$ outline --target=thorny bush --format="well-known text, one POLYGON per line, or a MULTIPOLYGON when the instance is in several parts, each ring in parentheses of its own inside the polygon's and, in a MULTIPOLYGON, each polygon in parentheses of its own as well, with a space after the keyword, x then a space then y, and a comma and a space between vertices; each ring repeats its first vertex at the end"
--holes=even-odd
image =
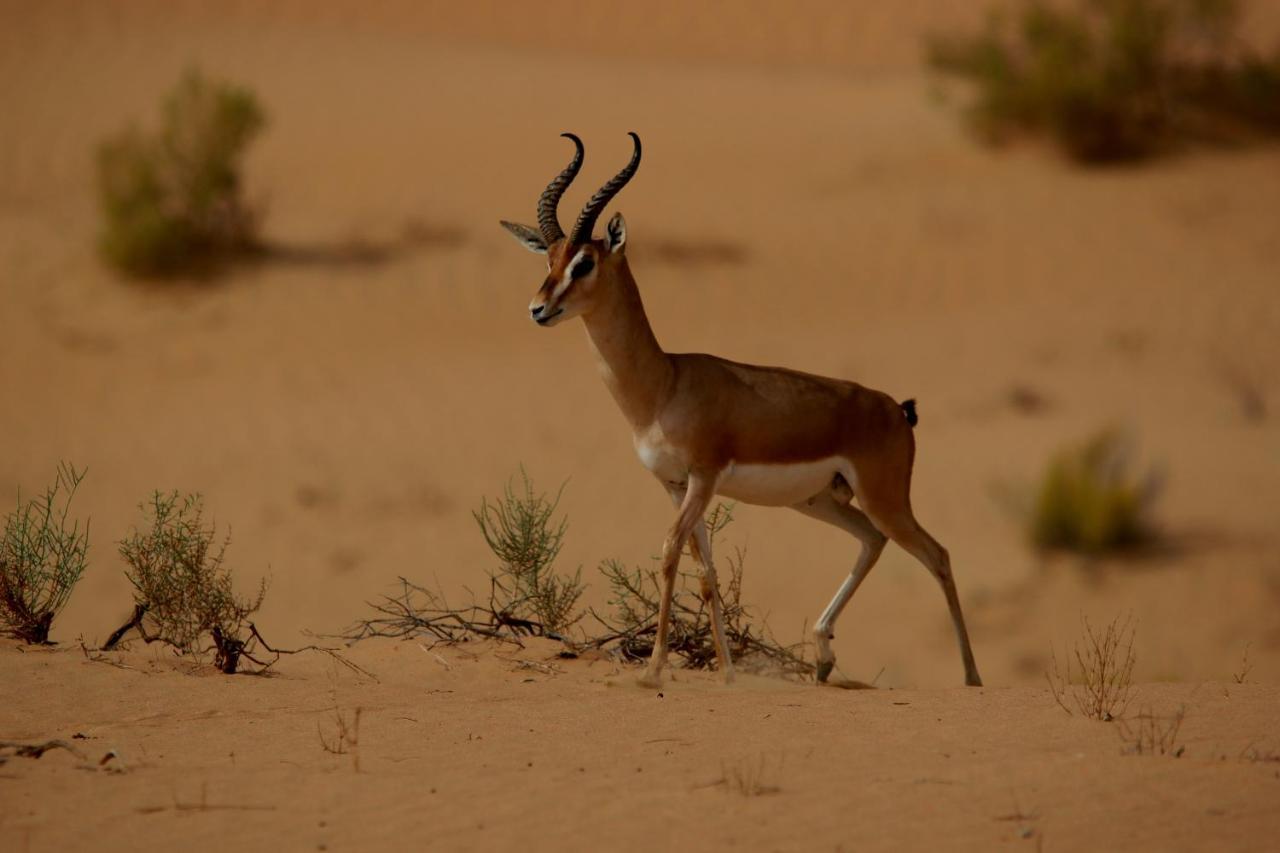
POLYGON ((89 524, 69 519, 70 505, 84 474, 66 462, 59 466, 54 481, 41 496, 24 502, 19 498, 17 508, 5 517, 3 535, 0 541, 0 624, 8 634, 27 643, 46 644, 53 620, 66 604, 86 565, 89 524))
MULTIPOLYGON (((232 572, 223 564, 230 534, 216 545, 215 527, 204 523, 201 496, 157 492, 139 508, 150 521, 150 530, 137 531, 119 543, 120 553, 127 565, 126 575, 134 588, 135 617, 132 623, 147 641, 163 641, 186 654, 199 657, 212 648, 217 666, 225 672, 234 673, 248 643, 256 637, 249 617, 259 609, 266 594, 266 582, 263 578, 254 597, 242 598, 234 593, 232 572)), ((114 645, 121 631, 107 645, 114 645)))

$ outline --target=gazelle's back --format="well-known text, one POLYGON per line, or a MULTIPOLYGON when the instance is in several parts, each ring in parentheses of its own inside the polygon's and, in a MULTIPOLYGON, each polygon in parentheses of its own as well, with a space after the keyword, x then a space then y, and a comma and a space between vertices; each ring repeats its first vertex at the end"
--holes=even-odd
POLYGON ((707 465, 769 461, 773 463, 804 462, 834 456, 852 456, 868 450, 867 441, 880 443, 891 436, 910 440, 910 427, 899 404, 886 394, 849 381, 830 378, 783 368, 754 366, 704 354, 672 354, 674 380, 669 402, 660 416, 661 427, 676 440, 698 436, 699 454, 707 465))

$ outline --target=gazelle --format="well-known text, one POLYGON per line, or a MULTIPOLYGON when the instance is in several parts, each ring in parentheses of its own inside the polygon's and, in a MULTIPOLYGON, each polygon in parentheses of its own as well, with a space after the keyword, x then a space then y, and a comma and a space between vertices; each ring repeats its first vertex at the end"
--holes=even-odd
POLYGON ((537 203, 538 229, 502 220, 501 224, 527 249, 546 256, 548 273, 529 306, 531 318, 542 327, 581 317, 605 382, 632 429, 635 449, 643 465, 659 480, 679 510, 661 552, 663 588, 653 651, 640 684, 657 687, 665 664, 671 601, 679 561, 686 543, 701 568, 700 593, 709 606, 717 656, 726 681, 732 681, 733 668, 725 636, 722 609, 704 514, 715 495, 757 505, 789 507, 845 530, 861 542, 855 566, 815 624, 818 680, 826 681, 836 662, 830 643, 836 620, 891 538, 924 564, 942 586, 960 647, 967 686, 980 684, 946 550, 921 527, 911 511, 909 489, 914 453, 915 406, 854 383, 780 368, 745 365, 709 355, 665 353, 652 331, 626 257, 627 225, 619 212, 608 221, 602 239, 593 239, 593 228, 606 206, 634 175, 641 160, 641 139, 633 132, 634 152, 628 164, 588 200, 567 237, 556 216, 559 200, 582 166, 584 147, 579 137, 565 132, 576 148, 572 161, 548 185, 537 203), (855 494, 862 510, 851 505, 855 494))

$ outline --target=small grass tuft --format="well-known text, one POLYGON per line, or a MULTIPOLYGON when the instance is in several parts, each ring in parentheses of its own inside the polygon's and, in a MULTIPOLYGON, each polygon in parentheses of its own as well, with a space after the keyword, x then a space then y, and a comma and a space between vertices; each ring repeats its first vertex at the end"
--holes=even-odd
POLYGON ((1149 519, 1150 510, 1159 492, 1157 477, 1152 473, 1139 480, 1131 472, 1132 444, 1114 430, 1106 430, 1077 446, 1070 447, 1055 455, 1046 469, 1034 497, 1027 519, 1029 538, 1041 551, 1064 550, 1094 555, 1149 543, 1155 539, 1154 528, 1149 519))
POLYGON ((358 773, 360 769, 358 748, 360 727, 363 709, 358 707, 349 715, 343 712, 335 705, 332 711, 333 735, 327 736, 319 723, 317 723, 317 732, 322 750, 334 755, 351 755, 353 770, 358 773))
POLYGON ((1231 675, 1235 684, 1245 684, 1254 667, 1253 663, 1249 658, 1249 654, 1251 643, 1247 642, 1245 645, 1239 670, 1231 675))
POLYGON ((1280 50, 1261 56, 1236 36, 1240 5, 1234 0, 1079 0, 1073 8, 1062 3, 1028 0, 1011 15, 995 10, 977 34, 935 37, 927 41, 927 59, 936 70, 971 81, 978 91, 968 115, 982 137, 996 143, 1020 131, 1050 135, 1073 160, 1100 163, 1147 158, 1190 140, 1227 142, 1260 135, 1280 136, 1280 50))
POLYGON ((1181 757, 1185 752, 1185 746, 1177 742, 1179 732, 1186 715, 1186 706, 1181 706, 1172 715, 1165 717, 1155 715, 1150 708, 1145 708, 1133 718, 1132 725, 1129 720, 1122 719, 1118 721, 1117 732, 1123 744, 1122 752, 1135 755, 1168 755, 1175 758, 1181 757))
POLYGON ((10 636, 30 644, 47 644, 53 620, 66 604, 86 565, 89 524, 69 520, 70 504, 85 473, 64 462, 58 468, 55 479, 42 496, 23 502, 19 496, 17 508, 5 517, 0 549, 0 625, 10 636))
POLYGON ((242 199, 242 165, 245 151, 265 124, 264 112, 249 89, 210 79, 191 69, 163 102, 161 128, 151 135, 132 127, 103 142, 97 149, 98 196, 103 219, 100 248, 107 261, 125 273, 140 277, 161 277, 208 270, 220 260, 256 247, 257 218, 242 199))
POLYGON ((735 760, 722 760, 721 765, 721 777, 714 784, 743 797, 752 797, 781 792, 781 787, 768 781, 781 769, 781 761, 772 762, 762 753, 754 756, 743 757, 735 760))

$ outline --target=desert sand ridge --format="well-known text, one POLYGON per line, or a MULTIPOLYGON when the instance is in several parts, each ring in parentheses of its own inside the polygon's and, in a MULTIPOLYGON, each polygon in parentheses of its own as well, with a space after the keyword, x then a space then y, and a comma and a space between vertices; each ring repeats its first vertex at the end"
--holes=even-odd
MULTIPOLYGON (((523 316, 540 269, 496 228, 497 216, 531 216, 535 194, 566 153, 558 132, 572 126, 590 142, 584 182, 609 174, 627 154, 625 128, 646 130, 645 170, 617 202, 631 224, 635 271, 661 341, 669 347, 849 377, 922 402, 914 504, 954 557, 959 586, 981 634, 983 601, 1004 639, 983 665, 994 682, 1037 681, 1047 632, 1072 637, 1080 612, 1133 610, 1142 622, 1139 670, 1148 677, 1219 678, 1247 643, 1275 642, 1269 585, 1280 483, 1275 427, 1242 418, 1230 376, 1272 392, 1279 326, 1273 220, 1280 179, 1274 151, 1190 156, 1128 172, 1080 173, 1033 149, 996 153, 976 148, 949 112, 930 102, 919 70, 836 76, 537 55, 420 39, 415 28, 347 27, 341 9, 304 22, 256 7, 47 6, 9 11, 0 91, 15 133, 0 138, 0 251, 7 266, 0 382, 24 403, 4 413, 6 493, 42 482, 59 457, 92 467, 80 505, 101 532, 92 570, 59 624, 66 637, 104 632, 129 609, 110 543, 138 521, 134 506, 154 488, 198 489, 235 537, 232 556, 247 581, 269 571, 273 587, 262 621, 280 633, 338 629, 400 573, 458 588, 489 559, 468 512, 524 464, 546 489, 571 478, 563 506, 573 521, 564 563, 591 565, 609 555, 643 563, 670 522, 666 499, 637 465, 622 425, 575 329, 537 330, 523 316), (92 144, 131 115, 143 122, 167 83, 192 61, 253 84, 267 103, 274 123, 250 163, 249 184, 269 202, 268 236, 292 258, 243 269, 221 286, 158 292, 115 282, 93 254, 92 144), (1030 481, 1053 449, 1109 422, 1132 428, 1149 458, 1169 468, 1163 518, 1182 546, 1154 572, 1112 572, 1106 585, 1076 584, 1076 572, 1044 575, 993 490, 1030 481), (530 77, 574 87, 572 103, 550 105, 515 84, 530 77), (1005 403, 1014 385, 1032 387, 1048 407, 1030 418, 1005 403), (341 261, 352 242, 393 247, 380 261, 341 261), (1207 599, 1231 606, 1181 609, 1207 599)), ((854 673, 886 667, 888 684, 951 685, 954 675, 944 609, 933 582, 906 555, 891 547, 856 601, 836 651, 854 673)), ((854 556, 844 536, 789 514, 743 508, 739 533, 749 545, 749 597, 767 606, 776 629, 796 634, 827 600, 854 556)), ((585 199, 587 187, 572 187, 566 206, 585 199)))
POLYGON ((525 650, 476 646, 425 653, 417 642, 368 641, 350 652, 353 660, 377 673, 378 684, 336 672, 319 658, 289 660, 271 679, 191 675, 166 656, 143 650, 112 658, 129 669, 86 660, 77 649, 21 654, 5 647, 5 682, 35 686, 6 704, 3 736, 30 739, 65 738, 81 755, 54 749, 38 760, 13 758, 0 769, 6 836, 37 851, 169 846, 178 838, 189 849, 402 849, 407 845, 454 850, 509 848, 582 850, 701 849, 989 849, 1002 845, 1143 850, 1267 849, 1275 827, 1276 762, 1242 757, 1274 741, 1277 689, 1250 684, 1142 685, 1141 697, 1161 714, 1187 707, 1181 758, 1126 756, 1115 726, 1065 716, 1042 688, 843 691, 748 675, 727 689, 710 674, 681 673, 659 695, 633 686, 634 671, 598 661, 556 659, 557 643, 530 644, 525 650), (358 742, 342 755, 325 751, 320 740, 336 741, 336 712, 350 722, 361 708, 358 742), (95 763, 111 749, 117 754, 101 769, 95 763))
MULTIPOLYGON (((90 763, 116 748, 127 774, 83 770, 69 752, 0 765, 0 849, 136 847, 354 849, 537 847, 635 849, 646 831, 666 846, 989 849, 1001 843, 1099 849, 1266 849, 1277 830, 1275 763, 1240 759, 1246 749, 1275 752, 1280 648, 1278 388, 1280 154, 1269 148, 1187 153, 1135 169, 1080 172, 1032 143, 992 151, 974 143, 919 62, 924 32, 979 22, 978 4, 727 3, 509 7, 506 3, 0 3, 0 498, 35 492, 62 458, 90 468, 76 506, 93 520, 90 569, 55 626, 55 650, 0 649, 0 741, 71 737, 90 763), (258 623, 281 645, 345 627, 400 574, 453 591, 478 584, 492 560, 469 514, 523 465, 543 489, 560 487, 571 526, 561 563, 588 576, 605 556, 645 564, 671 521, 668 499, 641 468, 577 328, 536 329, 525 313, 543 269, 498 229, 498 218, 532 220, 535 196, 569 155, 565 129, 585 138, 587 165, 563 204, 572 211, 629 156, 629 129, 645 137, 645 164, 613 206, 627 215, 632 266, 663 345, 849 378, 921 402, 913 505, 950 552, 981 671, 992 688, 965 692, 942 594, 913 559, 891 546, 842 618, 835 643, 841 673, 886 689, 839 692, 755 677, 728 691, 708 676, 681 674, 662 699, 631 687, 607 662, 553 661, 559 672, 517 668, 505 650, 442 654, 450 670, 412 643, 360 644, 351 652, 381 683, 332 674, 323 660, 288 660, 270 680, 194 675, 151 648, 125 654, 128 670, 84 659, 74 640, 99 641, 129 613, 130 592, 112 543, 141 521, 135 506, 155 488, 197 491, 234 540, 228 557, 246 588, 266 573, 272 584, 258 623), (248 165, 248 191, 267 207, 265 234, 277 253, 216 281, 165 288, 120 282, 94 252, 93 145, 131 120, 151 123, 160 97, 191 63, 254 88, 271 120, 248 165), (1166 480, 1158 515, 1169 547, 1135 562, 1041 561, 998 496, 1032 482, 1052 451, 1110 423, 1128 428, 1166 480), (1186 705, 1183 759, 1124 756, 1114 727, 1066 717, 1043 687, 1049 651, 1077 637, 1082 613, 1100 622, 1133 612, 1141 696, 1161 715, 1186 705), (319 747, 333 709, 363 708, 359 770, 319 747), (776 793, 741 798, 716 778, 759 761, 776 793), (1261 422, 1241 412, 1242 383, 1268 404, 1261 422), (1246 685, 1232 683, 1246 645, 1254 668, 1246 685), (1010 401, 1029 388, 1044 405, 1030 413, 1010 401)), ((786 641, 800 638, 853 563, 854 543, 791 512, 741 507, 727 544, 747 546, 745 598, 786 641)), ((1249 3, 1245 32, 1266 44, 1280 32, 1276 3, 1249 3)))

